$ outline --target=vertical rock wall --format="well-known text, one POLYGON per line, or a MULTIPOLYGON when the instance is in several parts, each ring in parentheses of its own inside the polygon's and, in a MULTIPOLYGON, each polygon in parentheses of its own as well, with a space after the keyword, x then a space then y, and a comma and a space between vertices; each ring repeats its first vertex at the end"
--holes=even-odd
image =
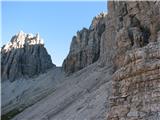
POLYGON ((69 74, 77 71, 97 61, 100 55, 100 46, 102 33, 103 33, 105 29, 105 25, 104 21, 105 15, 104 13, 99 14, 101 15, 96 16, 93 20, 91 25, 89 29, 85 28, 84 28, 80 31, 77 32, 77 36, 74 36, 72 39, 71 45, 70 47, 70 51, 67 57, 64 61, 63 63, 63 67, 65 71, 65 72, 69 74))
MULTIPOLYGON (((106 59, 112 58, 113 68, 114 66, 114 72, 112 78, 112 96, 110 99, 111 109, 107 116, 107 120, 160 120, 160 58, 160 35, 159 37, 160 29, 160 2, 153 1, 149 2, 145 1, 136 2, 138 1, 130 2, 126 2, 110 1, 108 4, 109 8, 109 12, 106 19, 106 23, 113 23, 110 25, 106 25, 106 29, 111 29, 103 35, 105 36, 109 36, 102 40, 107 46, 108 41, 112 40, 113 45, 113 49, 111 49, 112 57, 108 56, 104 58, 106 56, 100 56, 105 60, 106 59), (115 36, 110 35, 113 30, 115 36)), ((104 48, 105 46, 102 47, 103 53, 107 53, 110 52, 108 48, 104 48)))

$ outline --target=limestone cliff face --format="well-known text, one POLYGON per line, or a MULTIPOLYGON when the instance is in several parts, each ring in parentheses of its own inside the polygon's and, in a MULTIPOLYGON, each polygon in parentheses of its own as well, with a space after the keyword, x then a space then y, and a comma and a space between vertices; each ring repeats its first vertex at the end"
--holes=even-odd
POLYGON ((112 96, 110 100, 111 109, 107 116, 107 120, 158 120, 160 117, 160 55, 160 2, 126 2, 110 1, 108 3, 109 11, 106 17, 106 29, 103 35, 101 53, 101 58, 103 63, 111 62, 114 69, 114 72, 112 76, 112 96), (108 43, 113 46, 107 45, 108 43))
MULTIPOLYGON (((33 106, 15 118, 15 120, 27 119, 33 120, 38 119, 38 120, 49 119, 60 119, 64 120, 69 119, 83 120, 81 119, 96 120, 160 120, 160 1, 136 1, 132 2, 122 1, 109 1, 108 6, 109 10, 107 15, 101 14, 93 19, 92 23, 89 29, 85 28, 78 32, 76 36, 73 37, 69 53, 63 64, 64 71, 69 74, 76 72, 76 73, 67 77, 56 79, 66 81, 60 85, 59 83, 53 94, 44 100, 37 103, 38 105, 33 106), (87 68, 80 71, 79 70, 87 66, 87 68), (103 115, 107 111, 107 116, 103 115), (90 64, 97 62, 96 64, 90 65, 90 64), (31 110, 35 112, 30 112, 31 110)), ((53 66, 49 56, 46 51, 43 44, 38 40, 39 36, 34 37, 30 37, 26 35, 22 35, 25 33, 21 33, 12 38, 11 42, 2 48, 2 77, 7 79, 24 76, 24 75, 31 76, 41 72, 53 66), (26 67, 26 65, 30 65, 33 67, 26 67), (33 62, 36 58, 37 62, 33 62), (43 51, 41 56, 40 51, 43 51)), ((57 72, 56 72, 52 75, 58 76, 57 72)), ((50 85, 50 81, 44 88, 49 85, 50 85)), ((46 79, 46 75, 42 78, 46 79)), ((51 81, 53 81, 50 76, 51 81)))
MULTIPOLYGON (((73 38, 69 54, 64 62, 63 66, 66 72, 72 73, 81 69, 89 65, 98 60, 99 60, 99 65, 111 67, 113 71, 109 71, 112 73, 112 95, 110 98, 110 112, 107 113, 107 120, 160 120, 160 54, 160 2, 156 1, 136 1, 132 2, 122 1, 109 1, 108 6, 109 10, 107 15, 106 15, 99 21, 94 23, 100 23, 104 26, 99 26, 97 30, 93 29, 93 32, 92 30, 93 21, 90 29, 84 29, 77 34, 77 37, 73 37, 73 38), (100 29, 100 36, 96 37, 95 41, 89 44, 88 40, 89 41, 94 40, 92 36, 97 36, 100 29)), ((98 24, 94 25, 97 26, 98 24)))
POLYGON ((63 67, 66 73, 70 73, 69 74, 77 71, 93 63, 98 60, 98 59, 100 55, 100 50, 101 36, 105 29, 105 25, 104 21, 105 15, 104 13, 99 14, 101 15, 96 16, 93 20, 91 25, 89 29, 85 28, 84 28, 80 31, 77 32, 77 36, 74 36, 72 39, 71 45, 70 47, 70 51, 67 57, 64 61, 63 63, 63 67))
POLYGON ((51 68, 54 66, 51 60, 51 58, 49 54, 47 52, 44 46, 42 39, 40 39, 39 35, 34 36, 30 34, 26 34, 22 32, 21 32, 14 36, 13 36, 10 42, 2 47, 1 52, 1 65, 2 81, 8 79, 11 81, 13 81, 18 78, 25 77, 31 77, 40 73, 44 73, 46 70, 51 68))

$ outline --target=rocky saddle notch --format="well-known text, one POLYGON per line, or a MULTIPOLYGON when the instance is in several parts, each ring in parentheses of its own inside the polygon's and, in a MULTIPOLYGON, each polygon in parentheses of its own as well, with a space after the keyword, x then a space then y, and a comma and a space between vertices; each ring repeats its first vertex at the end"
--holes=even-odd
POLYGON ((39 34, 36 34, 36 36, 34 36, 31 34, 27 34, 21 31, 17 35, 13 36, 10 42, 2 47, 1 52, 1 67, 2 81, 8 79, 11 81, 13 81, 16 79, 24 77, 33 77, 34 75, 38 75, 39 73, 43 73, 48 69, 53 68, 51 67, 56 66, 52 63, 50 55, 47 52, 44 46, 43 40, 39 37, 39 34))

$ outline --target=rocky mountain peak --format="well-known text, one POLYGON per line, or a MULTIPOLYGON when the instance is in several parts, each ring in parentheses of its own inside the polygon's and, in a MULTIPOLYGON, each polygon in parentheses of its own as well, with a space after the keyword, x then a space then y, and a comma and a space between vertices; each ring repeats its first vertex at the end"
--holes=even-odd
POLYGON ((27 34, 22 31, 19 32, 19 33, 15 35, 11 38, 10 42, 3 46, 1 50, 1 54, 2 76, 2 80, 6 79, 10 79, 12 81, 16 79, 16 78, 27 77, 31 77, 40 73, 43 73, 48 69, 54 66, 51 60, 51 58, 46 49, 44 46, 43 40, 41 39, 39 34, 38 33, 34 36, 31 34, 27 34))
POLYGON ((76 33, 78 34, 72 38, 71 46, 70 47, 70 51, 67 57, 64 61, 63 63, 63 67, 66 73, 71 74, 69 73, 73 73, 95 62, 99 59, 100 53, 101 36, 105 29, 105 24, 104 19, 106 15, 106 13, 100 13, 100 14, 93 18, 92 22, 89 28, 90 29, 84 28, 76 33))
MULTIPOLYGON (((16 97, 15 101, 18 103, 29 98, 39 98, 39 94, 45 93, 48 86, 52 86, 53 93, 41 101, 36 101, 36 105, 31 106, 15 117, 13 120, 20 120, 24 119, 35 120, 46 120, 50 119, 55 120, 86 120, 160 120, 160 1, 136 1, 132 2, 128 1, 108 1, 108 14, 103 13, 93 18, 89 29, 85 28, 77 32, 77 35, 72 38, 72 40, 69 53, 63 63, 63 69, 69 74, 74 73, 72 76, 56 77, 62 74, 57 73, 57 71, 44 75, 43 78, 40 75, 40 79, 45 80, 42 84, 38 83, 32 92, 29 86, 28 93, 35 93, 26 97, 26 90, 20 95, 23 97, 16 97), (56 83, 53 78, 59 78, 57 80, 61 82, 57 86, 53 87, 56 83), (50 79, 55 83, 45 82, 50 79), (42 89, 42 85, 46 84, 45 89, 42 89), (18 101, 16 100, 19 98, 23 98, 18 101), (91 63, 98 62, 95 64, 91 63)), ((4 80, 4 78, 13 80, 22 77, 27 76, 31 77, 38 74, 46 71, 53 66, 50 57, 46 51, 43 44, 39 43, 40 38, 38 34, 34 37, 27 37, 27 34, 21 32, 12 38, 13 42, 6 50, 11 50, 6 52, 2 52, 2 80, 4 80), (28 40, 27 44, 21 44, 23 47, 18 48, 18 42, 26 43, 24 42, 28 40)), ((15 106, 13 101, 7 103, 4 109, 8 109, 11 103, 13 111, 15 106)), ((8 86, 4 86, 1 88, 6 88, 7 92, 8 92, 8 86)), ((7 97, 11 95, 7 93, 7 97)), ((6 46, 4 46, 3 51, 6 46)), ((60 70, 59 72, 64 72, 60 70)))
POLYGON ((102 21, 102 19, 104 19, 107 14, 106 12, 103 12, 94 17, 89 28, 89 30, 93 30, 97 28, 100 21, 102 21))
POLYGON ((20 31, 20 32, 13 36, 10 42, 8 43, 4 46, 3 47, 3 51, 7 52, 13 49, 22 48, 24 48, 24 46, 33 45, 39 44, 40 45, 44 45, 43 41, 44 40, 40 38, 39 33, 37 33, 34 37, 33 34, 27 34, 22 31, 20 31))

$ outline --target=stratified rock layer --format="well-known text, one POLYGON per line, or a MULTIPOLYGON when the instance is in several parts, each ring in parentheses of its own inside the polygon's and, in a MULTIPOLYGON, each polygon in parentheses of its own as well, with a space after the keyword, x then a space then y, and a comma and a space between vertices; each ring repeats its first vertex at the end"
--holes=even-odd
POLYGON ((1 52, 1 65, 2 81, 8 79, 11 81, 13 81, 18 78, 27 77, 33 77, 34 75, 38 75, 39 73, 43 73, 48 69, 52 68, 54 66, 52 63, 50 55, 49 56, 44 46, 43 42, 40 38, 38 34, 35 36, 34 36, 30 34, 26 34, 22 32, 21 32, 14 36, 13 36, 10 42, 2 47, 1 52))
POLYGON ((64 61, 63 63, 63 67, 66 73, 70 73, 69 74, 77 71, 93 63, 98 60, 98 59, 100 55, 100 46, 101 36, 105 29, 105 25, 104 20, 105 15, 106 14, 102 13, 101 14, 94 18, 91 25, 89 29, 84 28, 80 31, 77 32, 77 36, 75 36, 72 38, 72 42, 70 47, 70 51, 67 57, 64 61))
MULTIPOLYGON (((105 22, 113 24, 106 25, 106 29, 112 29, 112 31, 106 32, 105 36, 109 36, 111 32, 114 32, 114 37, 110 37, 114 44, 114 48, 110 50, 115 52, 112 55, 114 71, 112 78, 112 86, 113 84, 112 96, 110 99, 111 109, 107 116, 107 120, 160 120, 160 59, 160 40, 159 42, 160 36, 159 37, 160 29, 160 2, 117 2, 112 1, 108 3, 109 8, 109 12, 106 19, 110 20, 105 22)), ((104 42, 110 41, 107 38, 102 40, 104 42)))
MULTIPOLYGON (((12 119, 15 120, 27 119, 31 120, 58 119, 64 120, 69 119, 84 120, 82 119, 93 120, 159 120, 160 118, 160 2, 156 1, 154 2, 144 1, 146 2, 139 1, 130 2, 122 1, 109 1, 108 6, 109 10, 106 16, 101 15, 94 19, 90 28, 88 29, 85 28, 81 31, 73 38, 69 54, 62 65, 66 73, 75 73, 71 75, 60 79, 64 83, 56 85, 54 93, 24 111, 12 119), (103 115, 107 112, 107 116, 103 115), (91 64, 96 61, 99 61, 93 64, 91 64), (83 70, 77 71, 83 68, 83 70)), ((51 79, 50 75, 46 75, 51 79)), ((54 74, 58 76, 57 72, 54 74)), ((46 86, 51 83, 49 82, 46 86)))

